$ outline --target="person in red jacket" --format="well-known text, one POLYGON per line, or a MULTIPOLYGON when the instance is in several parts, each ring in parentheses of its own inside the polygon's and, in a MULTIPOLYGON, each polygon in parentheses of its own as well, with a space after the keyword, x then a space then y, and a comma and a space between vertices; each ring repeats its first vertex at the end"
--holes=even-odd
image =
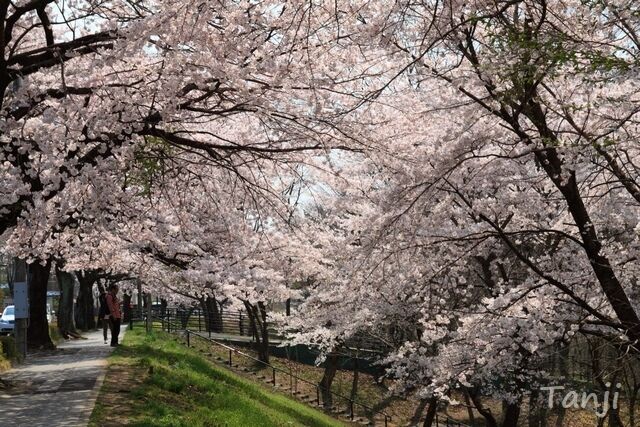
POLYGON ((107 294, 106 300, 110 315, 111 339, 111 346, 115 347, 119 345, 118 340, 120 331, 121 319, 122 318, 120 306, 120 301, 117 296, 118 290, 118 286, 114 284, 109 286, 109 291, 107 294))

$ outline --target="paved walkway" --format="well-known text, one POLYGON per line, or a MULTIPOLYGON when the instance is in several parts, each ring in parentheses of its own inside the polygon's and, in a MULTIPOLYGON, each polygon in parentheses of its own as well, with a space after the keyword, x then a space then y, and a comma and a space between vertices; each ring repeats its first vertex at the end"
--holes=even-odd
POLYGON ((86 426, 94 407, 96 399, 105 375, 107 363, 106 359, 113 349, 109 345, 104 344, 101 330, 84 334, 87 339, 69 341, 60 344, 55 352, 44 353, 30 356, 26 363, 2 375, 3 379, 14 381, 17 387, 8 394, 0 394, 0 425, 23 427, 72 427, 86 426))

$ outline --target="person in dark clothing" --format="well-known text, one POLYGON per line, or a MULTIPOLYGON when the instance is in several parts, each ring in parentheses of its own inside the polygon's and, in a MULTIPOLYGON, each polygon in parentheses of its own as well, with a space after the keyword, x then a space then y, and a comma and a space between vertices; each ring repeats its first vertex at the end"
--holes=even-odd
POLYGON ((109 328, 109 322, 110 312, 108 307, 106 297, 107 293, 102 290, 99 296, 99 307, 98 318, 102 324, 104 340, 104 343, 107 344, 108 342, 107 332, 109 328))
POLYGON ((109 310, 110 314, 111 338, 111 346, 115 347, 119 345, 118 341, 120 330, 121 318, 122 318, 120 306, 121 302, 117 297, 118 289, 118 285, 112 284, 109 288, 106 298, 107 306, 109 310))

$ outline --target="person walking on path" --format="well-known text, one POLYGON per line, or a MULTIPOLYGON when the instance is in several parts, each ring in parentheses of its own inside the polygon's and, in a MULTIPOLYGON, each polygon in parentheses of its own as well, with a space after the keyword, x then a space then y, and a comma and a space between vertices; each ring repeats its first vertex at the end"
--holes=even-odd
POLYGON ((118 339, 120 331, 121 321, 122 315, 121 317, 120 301, 117 296, 118 290, 118 285, 113 284, 109 287, 109 291, 106 297, 107 306, 109 310, 109 314, 111 329, 111 346, 114 347, 119 346, 118 339))
POLYGON ((109 322, 110 312, 108 307, 106 298, 107 294, 102 287, 99 297, 99 308, 98 317, 102 325, 103 330, 104 344, 108 344, 107 337, 107 332, 109 328, 109 322))

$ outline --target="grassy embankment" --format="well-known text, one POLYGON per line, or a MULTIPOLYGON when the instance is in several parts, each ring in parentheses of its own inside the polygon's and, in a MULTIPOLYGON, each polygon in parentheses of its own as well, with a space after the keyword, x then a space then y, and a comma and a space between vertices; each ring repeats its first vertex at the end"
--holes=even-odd
MULTIPOLYGON (((370 407, 383 411, 392 417, 389 425, 407 425, 412 418, 419 402, 412 397, 402 398, 388 394, 387 388, 375 380, 374 376, 364 373, 359 373, 356 400, 370 407)), ((276 357, 271 357, 270 363, 278 368, 288 371, 314 384, 319 382, 323 374, 323 368, 307 365, 276 357)), ((439 413, 469 425, 485 426, 483 418, 476 410, 473 411, 474 417, 472 422, 467 408, 464 404, 464 397, 456 392, 452 397, 458 402, 442 409, 439 413)), ((598 421, 592 409, 567 410, 563 422, 562 427, 590 427, 596 425, 598 421)), ((227 350, 191 336, 191 345, 205 354, 210 354, 212 359, 223 363, 228 359, 227 350)), ((350 395, 353 382, 353 372, 340 369, 336 374, 332 387, 333 392, 346 396, 350 395)), ((237 366, 236 371, 245 371, 260 378, 271 378, 271 369, 255 365, 249 360, 234 356, 233 363, 237 366)), ((502 406, 500 401, 486 398, 483 402, 497 418, 501 418, 502 406)), ((316 395, 314 387, 298 382, 295 387, 303 395, 310 395, 313 399, 316 395)), ((628 401, 621 397, 620 401, 623 420, 627 420, 628 408, 628 401)), ((528 405, 524 404, 520 420, 523 425, 528 422, 528 405)), ((553 411, 548 416, 548 425, 556 425, 557 416, 553 411)), ((372 416, 360 407, 356 407, 357 417, 372 416)), ((377 425, 383 425, 383 418, 378 414, 373 417, 377 425)), ((335 405, 344 408, 346 403, 336 398, 335 405)), ((279 380, 284 388, 288 385, 286 379, 279 380)), ((248 349, 242 351, 256 356, 254 352, 248 349)), ((636 411, 640 411, 640 406, 636 411)))
POLYGON ((338 426, 343 424, 339 421, 282 395, 268 391, 264 386, 249 381, 213 364, 196 351, 173 341, 168 335, 157 331, 148 336, 141 327, 126 333, 123 347, 118 348, 110 358, 107 375, 91 418, 90 426, 130 425, 135 426, 295 426, 338 426))
POLYGON ((0 337, 0 373, 5 371, 11 368, 11 359, 16 356, 12 353, 15 353, 15 345, 11 337, 0 337))

